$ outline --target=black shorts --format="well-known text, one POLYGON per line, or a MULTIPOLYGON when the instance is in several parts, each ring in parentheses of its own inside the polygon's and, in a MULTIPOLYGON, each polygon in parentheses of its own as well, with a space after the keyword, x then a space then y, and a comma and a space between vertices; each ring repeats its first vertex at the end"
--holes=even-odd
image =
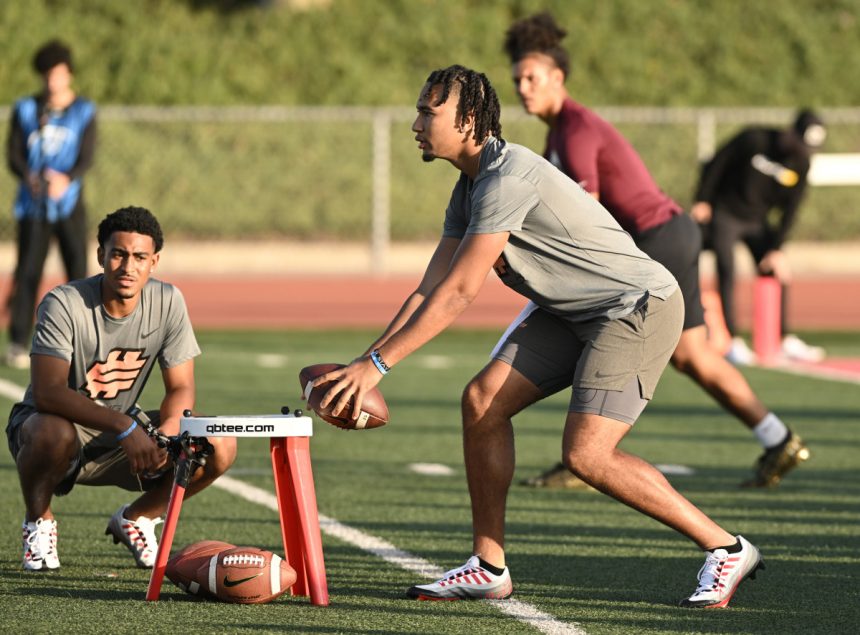
POLYGON ((688 214, 680 213, 664 224, 645 231, 638 235, 635 240, 638 247, 654 260, 662 264, 677 280, 684 300, 685 312, 683 331, 705 324, 704 313, 701 301, 699 270, 699 257, 702 246, 702 235, 698 225, 688 214))

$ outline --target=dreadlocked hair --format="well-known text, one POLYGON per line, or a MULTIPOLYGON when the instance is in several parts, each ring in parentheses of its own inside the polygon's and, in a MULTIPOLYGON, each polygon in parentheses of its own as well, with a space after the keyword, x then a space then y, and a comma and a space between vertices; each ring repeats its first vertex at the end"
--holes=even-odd
POLYGON ((453 90, 458 96, 456 123, 459 125, 470 114, 474 116, 475 124, 472 136, 479 145, 492 135, 502 141, 502 129, 500 121, 500 104, 496 93, 485 74, 457 65, 453 65, 446 68, 433 71, 425 81, 429 89, 437 85, 442 88, 434 107, 445 103, 453 90))
POLYGON ((538 53, 549 56, 567 78, 570 64, 568 52, 561 46, 561 40, 567 35, 567 31, 559 27, 552 15, 547 12, 543 12, 520 20, 511 25, 506 34, 504 45, 504 49, 513 64, 518 62, 528 55, 534 53, 538 53))

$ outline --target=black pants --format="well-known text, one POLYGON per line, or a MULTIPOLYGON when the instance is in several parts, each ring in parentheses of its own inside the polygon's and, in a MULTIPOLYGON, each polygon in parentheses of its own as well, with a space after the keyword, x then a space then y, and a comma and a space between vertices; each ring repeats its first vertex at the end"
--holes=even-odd
MULTIPOLYGON (((775 238, 774 232, 765 222, 740 219, 724 208, 715 207, 711 223, 702 226, 704 242, 704 248, 713 250, 715 254, 719 293, 721 301, 724 320, 730 334, 735 335, 736 331, 735 324, 734 300, 735 272, 734 248, 736 243, 743 242, 749 250, 757 266, 766 254, 773 249, 775 238)), ((790 331, 787 320, 788 289, 784 283, 781 287, 781 326, 783 336, 790 331)))
POLYGON ((38 291, 42 276, 44 265, 52 239, 56 236, 67 276, 71 280, 86 277, 86 259, 87 237, 86 216, 83 204, 79 202, 70 217, 52 224, 42 220, 33 220, 25 219, 18 222, 17 231, 17 241, 18 259, 14 273, 13 286, 9 300, 10 316, 10 342, 24 346, 28 346, 38 291))

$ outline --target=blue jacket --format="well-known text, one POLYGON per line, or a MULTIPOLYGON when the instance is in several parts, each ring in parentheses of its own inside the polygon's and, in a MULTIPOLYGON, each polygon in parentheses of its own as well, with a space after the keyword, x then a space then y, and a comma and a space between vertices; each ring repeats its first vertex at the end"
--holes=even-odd
MULTIPOLYGON (((39 172, 46 168, 69 174, 77 163, 85 130, 94 118, 96 108, 92 102, 79 97, 64 111, 46 113, 44 125, 40 125, 37 103, 35 97, 26 97, 17 101, 14 107, 14 116, 26 140, 28 169, 33 172, 39 172)), ((34 198, 24 181, 19 187, 14 207, 15 219, 20 220, 26 218, 42 218, 52 223, 70 216, 81 194, 82 183, 80 178, 76 178, 70 184, 63 196, 58 199, 34 198)))

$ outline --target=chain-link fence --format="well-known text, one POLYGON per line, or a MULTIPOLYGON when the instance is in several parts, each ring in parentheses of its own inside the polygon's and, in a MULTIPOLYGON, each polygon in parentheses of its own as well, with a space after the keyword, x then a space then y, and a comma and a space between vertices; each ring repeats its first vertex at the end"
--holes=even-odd
MULTIPOLYGON (((410 108, 308 107, 106 107, 100 108, 96 164, 86 178, 86 192, 92 224, 108 212, 127 204, 145 205, 159 216, 171 238, 227 239, 250 238, 337 239, 371 241, 384 253, 386 241, 436 238, 445 205, 456 176, 444 161, 426 165, 419 159, 410 126, 415 114, 410 108)), ((789 109, 622 108, 596 108, 599 113, 617 126, 641 154, 658 183, 684 206, 690 203, 701 160, 708 157, 717 145, 741 126, 756 123, 787 127, 796 113, 789 109)), ((860 238, 859 187, 815 188, 801 213, 795 236, 808 240, 860 238)), ((825 152, 860 152, 860 108, 840 109, 821 109, 830 129, 825 152)), ((546 127, 511 104, 502 110, 504 138, 541 151, 546 127)), ((6 170, 0 176, 0 203, 10 210, 16 182, 6 170)), ((10 212, 0 215, 0 241, 13 240, 14 226, 10 212)), ((7 120, 8 108, 0 116, 7 120)))

